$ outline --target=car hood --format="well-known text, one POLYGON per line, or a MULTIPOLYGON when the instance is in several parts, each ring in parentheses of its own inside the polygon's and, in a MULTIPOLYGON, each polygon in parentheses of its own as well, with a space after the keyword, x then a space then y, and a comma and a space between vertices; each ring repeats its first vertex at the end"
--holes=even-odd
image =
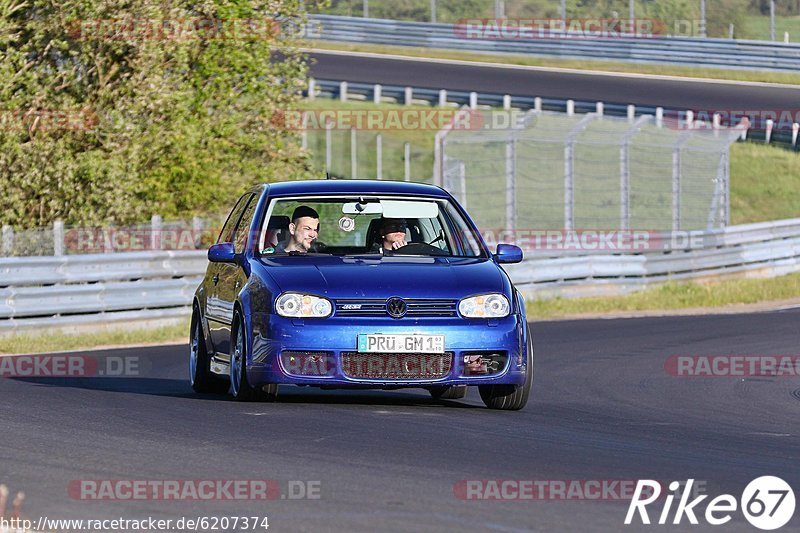
POLYGON ((414 257, 389 257, 369 258, 314 255, 310 256, 286 256, 262 258, 260 264, 265 274, 272 278, 281 291, 296 291, 322 295, 331 298, 387 298, 391 296, 400 296, 410 298, 458 298, 479 293, 500 292, 510 296, 510 286, 507 277, 491 259, 470 258, 414 257))

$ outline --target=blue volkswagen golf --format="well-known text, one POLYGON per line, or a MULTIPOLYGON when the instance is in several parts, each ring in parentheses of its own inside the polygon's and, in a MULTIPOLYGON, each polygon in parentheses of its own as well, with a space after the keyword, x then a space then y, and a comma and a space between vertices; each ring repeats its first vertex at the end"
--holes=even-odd
POLYGON ((348 180, 322 180, 265 184, 252 189, 237 200, 215 244, 209 248, 207 273, 194 295, 190 342, 190 382, 196 392, 223 392, 227 390, 238 400, 275 400, 280 384, 335 388, 425 388, 437 399, 463 399, 468 386, 477 386, 483 402, 492 409, 519 410, 527 404, 533 377, 533 346, 522 297, 500 265, 522 261, 522 251, 514 245, 499 244, 494 254, 487 247, 469 216, 451 195, 436 186, 404 182, 348 180))

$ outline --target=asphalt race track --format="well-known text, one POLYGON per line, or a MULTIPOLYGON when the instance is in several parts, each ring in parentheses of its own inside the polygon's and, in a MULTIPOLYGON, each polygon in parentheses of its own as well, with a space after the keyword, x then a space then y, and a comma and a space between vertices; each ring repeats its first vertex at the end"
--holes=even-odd
POLYGON ((312 59, 311 76, 324 79, 441 89, 557 98, 657 106, 676 109, 727 111, 768 110, 791 110, 793 114, 800 110, 800 87, 792 86, 781 87, 773 86, 688 81, 677 79, 654 79, 639 77, 514 69, 500 66, 480 66, 324 53, 317 50, 310 55, 312 59))
MULTIPOLYGON (((20 378, 0 380, 3 408, 0 412, 0 481, 27 494, 24 510, 30 517, 69 518, 168 518, 241 515, 269 517, 270 531, 675 531, 755 531, 738 511, 726 526, 674 526, 623 526, 627 501, 466 501, 455 496, 454 487, 460 480, 702 480, 710 497, 728 492, 738 499, 748 481, 763 475, 779 475, 797 490, 800 485, 798 422, 800 411, 800 382, 797 377, 715 378, 670 376, 663 366, 670 355, 782 355, 798 354, 800 309, 760 314, 533 323, 536 349, 533 399, 521 413, 487 411, 473 390, 464 401, 433 401, 425 391, 326 391, 286 388, 279 403, 241 404, 222 396, 192 394, 187 381, 187 347, 174 346, 91 352, 93 356, 138 357, 142 376, 113 378, 20 378), (284 493, 289 481, 320 481, 320 499, 253 501, 83 501, 67 495, 71 479, 278 480, 284 493)), ((797 515, 781 532, 800 529, 797 515)), ((655 522, 661 510, 660 504, 649 514, 655 522)))

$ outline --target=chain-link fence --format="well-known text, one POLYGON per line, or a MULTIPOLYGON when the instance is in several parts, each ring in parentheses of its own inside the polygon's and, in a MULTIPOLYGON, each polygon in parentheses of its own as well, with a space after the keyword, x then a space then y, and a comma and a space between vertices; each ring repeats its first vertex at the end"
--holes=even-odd
MULTIPOLYGON (((741 134, 741 130, 691 123, 662 120, 650 115, 633 118, 610 117, 597 113, 577 114, 529 111, 507 129, 453 130, 439 134, 437 180, 463 203, 480 227, 512 229, 642 229, 664 231, 712 229, 726 225, 729 217, 729 147, 741 134)), ((488 124, 497 121, 487 118, 481 122, 488 124)))
POLYGON ((431 148, 424 148, 391 135, 378 132, 353 129, 331 128, 327 130, 309 130, 304 135, 304 145, 310 151, 315 168, 324 169, 335 177, 354 179, 378 179, 421 182, 432 182, 433 154, 431 148))

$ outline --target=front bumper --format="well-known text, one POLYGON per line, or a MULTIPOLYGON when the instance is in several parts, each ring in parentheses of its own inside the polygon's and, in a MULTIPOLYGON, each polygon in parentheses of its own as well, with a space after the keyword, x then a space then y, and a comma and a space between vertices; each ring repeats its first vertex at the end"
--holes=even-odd
MULTIPOLYGON (((421 387, 441 385, 458 385, 523 384, 526 376, 525 338, 526 327, 519 314, 496 320, 469 320, 460 318, 394 319, 389 318, 297 320, 267 314, 253 317, 247 372, 249 381, 254 386, 271 383, 340 387, 421 387), (452 364, 437 377, 352 377, 352 366, 343 365, 343 355, 357 353, 357 335, 370 333, 391 334, 440 334, 445 336, 445 352, 452 355, 452 364), (504 366, 490 375, 470 375, 464 357, 477 352, 505 353, 507 357, 504 366), (315 375, 299 375, 298 367, 288 368, 286 352, 305 354, 325 354, 325 371, 315 375)), ((397 354, 397 360, 404 361, 403 354, 397 354)))

